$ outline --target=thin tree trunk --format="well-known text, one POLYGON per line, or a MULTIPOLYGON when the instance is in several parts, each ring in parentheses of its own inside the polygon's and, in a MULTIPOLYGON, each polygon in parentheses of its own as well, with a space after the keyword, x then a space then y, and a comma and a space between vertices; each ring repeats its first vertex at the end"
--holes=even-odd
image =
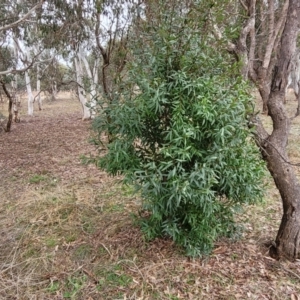
POLYGON ((295 91, 296 98, 298 103, 297 108, 296 115, 295 115, 296 117, 300 115, 300 81, 298 81, 297 87, 298 85, 298 89, 297 94, 295 91))
POLYGON ((17 74, 15 74, 14 77, 14 79, 11 84, 12 86, 12 93, 13 105, 13 109, 12 107, 14 114, 14 120, 16 123, 20 121, 19 116, 18 118, 19 110, 19 106, 20 102, 17 93, 17 88, 18 84, 17 80, 18 80, 17 74))
POLYGON ((83 120, 86 120, 91 118, 91 116, 90 109, 86 106, 87 102, 86 95, 85 97, 85 92, 82 86, 83 86, 82 78, 83 74, 82 66, 80 60, 81 59, 76 57, 74 58, 75 66, 77 83, 78 94, 79 100, 82 106, 83 116, 83 120))
MULTIPOLYGON (((14 120, 15 122, 19 122, 20 120, 18 116, 19 112, 19 104, 20 102, 18 101, 19 99, 17 95, 18 87, 18 74, 16 73, 13 78, 12 85, 14 97, 14 103, 13 107, 14 115, 15 115, 14 120)), ((18 60, 19 53, 18 48, 17 38, 14 34, 14 43, 13 41, 14 47, 14 55, 15 61, 19 61, 18 60)))
MULTIPOLYGON (((85 67, 87 75, 89 79, 90 87, 90 101, 91 113, 91 117, 94 118, 95 116, 96 110, 95 112, 96 107, 97 89, 98 78, 97 73, 95 74, 92 73, 91 69, 87 60, 85 56, 81 53, 80 52, 80 57, 85 67)), ((94 64, 98 66, 98 60, 96 60, 94 64)))
POLYGON ((56 101, 57 89, 57 85, 55 80, 52 85, 51 83, 51 101, 56 101))
POLYGON ((5 129, 3 129, 7 132, 10 132, 11 128, 11 126, 13 118, 13 113, 12 109, 13 105, 13 100, 9 92, 6 87, 5 83, 2 80, 1 83, 3 90, 5 93, 9 101, 8 106, 8 115, 9 113, 7 124, 5 129))
POLYGON ((34 108, 34 98, 32 93, 31 82, 28 72, 29 71, 25 71, 25 82, 27 91, 28 99, 28 114, 29 116, 33 116, 34 108))
POLYGON ((37 65, 37 86, 36 84, 37 88, 37 97, 36 95, 37 99, 38 107, 41 112, 42 109, 42 99, 40 94, 41 92, 40 88, 41 84, 40 77, 40 68, 38 63, 37 65))

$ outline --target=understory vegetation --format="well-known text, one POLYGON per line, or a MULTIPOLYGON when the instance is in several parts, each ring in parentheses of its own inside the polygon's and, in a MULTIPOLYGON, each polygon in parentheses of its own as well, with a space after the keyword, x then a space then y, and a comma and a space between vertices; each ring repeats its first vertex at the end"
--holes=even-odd
POLYGON ((131 61, 127 77, 122 84, 122 94, 116 94, 115 99, 100 112, 93 123, 93 128, 96 133, 95 143, 99 145, 100 157, 95 159, 96 165, 113 175, 121 174, 125 176, 124 180, 125 184, 133 184, 140 193, 143 200, 142 210, 138 219, 147 240, 151 240, 157 237, 171 237, 176 244, 181 245, 189 256, 197 256, 210 253, 216 239, 225 236, 232 236, 236 234, 234 215, 236 211, 241 209, 243 204, 252 204, 262 199, 263 191, 263 164, 258 150, 253 140, 249 124, 250 115, 254 112, 254 103, 249 91, 249 87, 241 79, 238 68, 226 52, 216 53, 213 47, 214 38, 201 32, 202 25, 193 13, 178 15, 180 4, 167 9, 160 2, 161 12, 155 16, 155 20, 139 27, 139 40, 131 41, 131 61), (106 147, 107 143, 105 133, 110 136, 106 147), (133 93, 132 88, 139 88, 133 93))
MULTIPOLYGON (((80 106, 66 94, 59 94, 57 101, 45 103, 44 110, 32 119, 24 114, 24 105, 21 112, 21 122, 13 126, 11 134, 1 133, 0 172, 1 181, 0 190, 0 299, 7 299, 150 299, 279 299, 297 299, 300 294, 300 266, 298 260, 294 263, 273 260, 268 255, 268 245, 275 235, 281 214, 280 196, 269 178, 264 202, 257 205, 246 205, 244 215, 238 215, 237 221, 245 226, 239 239, 221 239, 216 242, 210 256, 199 259, 186 258, 181 247, 177 247, 169 238, 157 238, 150 242, 146 242, 139 228, 133 222, 132 213, 138 214, 141 202, 139 195, 133 195, 133 189, 121 184, 122 177, 110 177, 92 165, 81 165, 80 156, 94 154, 94 147, 89 144, 86 137, 90 126, 89 122, 80 122, 80 106)), ((293 161, 299 161, 299 120, 296 119, 291 134, 289 153, 293 161)), ((287 106, 292 115, 297 105, 290 93, 287 106)), ((264 123, 271 128, 270 118, 264 117, 264 123)))

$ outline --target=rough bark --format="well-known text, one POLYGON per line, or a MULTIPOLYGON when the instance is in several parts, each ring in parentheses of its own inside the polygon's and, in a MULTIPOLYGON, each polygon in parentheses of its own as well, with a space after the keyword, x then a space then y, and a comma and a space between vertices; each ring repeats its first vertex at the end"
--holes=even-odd
MULTIPOLYGON (((235 44, 228 42, 227 48, 230 53, 234 53, 235 57, 241 62, 241 75, 246 79, 250 79, 256 86, 263 100, 263 113, 268 114, 268 103, 270 91, 270 79, 276 59, 279 46, 280 37, 285 23, 289 0, 284 1, 277 9, 274 0, 268 0, 268 2, 251 0, 241 3, 247 14, 247 19, 235 44), (279 9, 281 13, 276 18, 279 9)), ((217 39, 221 39, 223 35, 220 29, 214 23, 213 28, 213 33, 217 39)))
POLYGON ((11 126, 13 118, 13 111, 12 113, 13 102, 12 98, 8 90, 7 90, 5 82, 1 80, 0 82, 2 86, 3 90, 7 97, 9 102, 8 103, 8 118, 6 128, 3 129, 7 132, 10 132, 11 128, 11 126))
POLYGON ((296 114, 295 115, 296 117, 300 115, 300 82, 299 80, 297 85, 298 87, 298 93, 294 93, 296 94, 297 102, 298 102, 296 114))
MULTIPOLYGON (((258 88, 263 100, 263 113, 268 114, 268 106, 267 104, 269 100, 269 85, 270 84, 269 79, 270 70, 273 69, 273 62, 276 56, 278 49, 278 43, 276 43, 277 39, 281 32, 285 22, 288 8, 289 0, 285 0, 281 12, 280 16, 275 24, 275 5, 273 0, 268 2, 268 20, 265 25, 268 28, 265 33, 267 40, 267 45, 263 55, 262 56, 262 62, 261 66, 257 69, 257 78, 258 88)), ((265 16, 262 17, 265 18, 265 16)))
POLYGON ((263 112, 264 114, 268 114, 268 102, 270 93, 270 89, 269 84, 266 80, 267 79, 260 79, 262 80, 258 80, 258 90, 261 96, 263 104, 263 112))
POLYGON ((296 49, 296 41, 298 34, 298 16, 300 13, 300 4, 298 0, 289 0, 288 14, 281 39, 281 47, 279 52, 277 64, 273 76, 269 100, 267 104, 269 113, 273 122, 273 132, 260 139, 260 145, 263 150, 262 153, 267 163, 268 168, 281 195, 283 207, 283 215, 278 233, 276 238, 275 245, 270 248, 270 255, 277 259, 283 257, 293 260, 298 259, 300 248, 300 184, 291 165, 287 154, 286 147, 288 143, 288 137, 291 121, 287 115, 283 103, 291 65, 291 61, 296 49))

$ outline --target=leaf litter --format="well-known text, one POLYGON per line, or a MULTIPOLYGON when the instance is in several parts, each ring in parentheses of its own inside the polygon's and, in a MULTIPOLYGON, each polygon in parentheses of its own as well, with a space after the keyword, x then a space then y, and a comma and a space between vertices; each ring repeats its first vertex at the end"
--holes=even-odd
MULTIPOLYGON (((88 143, 90 123, 80 121, 80 105, 65 92, 54 102, 46 103, 43 110, 31 118, 21 114, 21 123, 14 125, 10 134, 0 134, 0 299, 214 299, 300 299, 300 262, 275 261, 268 256, 268 246, 275 237, 279 225, 281 210, 280 198, 271 180, 264 203, 258 206, 249 206, 238 220, 245 226, 240 240, 218 240, 211 256, 199 259, 185 258, 181 250, 171 240, 162 239, 146 242, 131 216, 139 210, 139 196, 130 194, 130 188, 120 184, 120 178, 112 178, 92 165, 82 165, 80 156, 96 153, 94 147, 88 143)), ((292 159, 299 139, 295 133, 290 152, 292 159)), ((294 106, 294 101, 289 101, 287 105, 294 106)), ((296 119, 295 130, 300 121, 296 119)), ((265 123, 270 121, 265 117, 265 123)))

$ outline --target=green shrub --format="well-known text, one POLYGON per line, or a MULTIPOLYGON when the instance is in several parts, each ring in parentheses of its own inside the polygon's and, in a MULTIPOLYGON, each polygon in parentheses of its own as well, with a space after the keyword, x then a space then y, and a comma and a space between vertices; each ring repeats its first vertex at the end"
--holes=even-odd
POLYGON ((174 17, 171 12, 164 14, 162 9, 159 30, 154 23, 152 28, 148 23, 144 31, 139 32, 140 39, 134 44, 128 82, 125 86, 138 86, 138 92, 124 89, 121 102, 117 98, 94 122, 94 130, 102 137, 101 133, 108 131, 112 139, 107 146, 107 152, 99 157, 97 161, 98 166, 113 175, 124 174, 126 183, 135 184, 141 193, 143 201, 143 210, 150 212, 140 219, 141 228, 148 239, 159 237, 170 237, 177 243, 185 248, 187 255, 195 256, 209 253, 217 239, 222 236, 229 236, 235 231, 234 212, 244 203, 253 203, 261 198, 263 169, 258 151, 251 138, 251 132, 248 128, 247 118, 251 110, 252 101, 246 84, 237 76, 237 71, 222 53, 218 53, 210 44, 211 36, 200 36, 198 30, 186 21, 187 15, 176 15, 176 26, 171 22, 174 17))

